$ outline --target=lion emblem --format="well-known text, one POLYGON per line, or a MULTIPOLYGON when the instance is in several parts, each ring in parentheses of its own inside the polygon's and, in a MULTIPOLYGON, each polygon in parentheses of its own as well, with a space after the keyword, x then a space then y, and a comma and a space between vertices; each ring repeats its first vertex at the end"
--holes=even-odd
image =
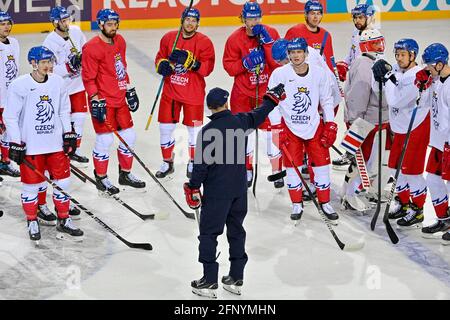
POLYGON ((299 89, 298 87, 298 92, 294 94, 295 101, 292 110, 297 112, 298 115, 307 111, 311 105, 311 99, 309 96, 309 91, 304 87, 300 87, 299 89))
POLYGON ((37 108, 37 115, 36 120, 41 122, 39 123, 43 124, 49 122, 53 117, 54 113, 54 109, 52 103, 52 101, 48 96, 44 95, 45 96, 40 96, 40 100, 41 101, 36 104, 37 108))

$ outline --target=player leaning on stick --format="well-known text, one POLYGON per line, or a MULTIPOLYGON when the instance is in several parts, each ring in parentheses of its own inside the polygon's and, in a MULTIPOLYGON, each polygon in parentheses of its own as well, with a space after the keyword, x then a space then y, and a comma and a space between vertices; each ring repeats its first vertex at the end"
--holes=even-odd
POLYGON ((431 107, 431 123, 430 142, 431 150, 428 159, 426 169, 428 173, 426 180, 430 193, 437 219, 435 223, 429 226, 422 228, 422 235, 425 237, 434 237, 433 235, 438 232, 445 232, 442 236, 442 244, 450 244, 450 217, 448 207, 448 180, 450 180, 450 148, 449 144, 450 140, 450 125, 449 121, 450 117, 450 68, 448 64, 449 55, 448 50, 442 43, 433 43, 426 48, 422 55, 422 62, 427 65, 425 68, 416 73, 416 85, 424 87, 424 102, 431 107))
POLYGON ((195 8, 186 8, 183 12, 181 18, 181 33, 175 49, 171 52, 177 35, 177 31, 170 31, 163 36, 160 42, 160 48, 155 59, 157 72, 165 77, 164 82, 164 87, 161 98, 158 116, 160 135, 160 141, 163 163, 156 173, 157 178, 162 178, 174 172, 174 155, 175 141, 173 133, 180 118, 181 109, 183 109, 183 123, 188 129, 188 147, 189 161, 186 172, 189 179, 192 172, 196 137, 203 123, 205 90, 205 78, 213 71, 215 62, 215 54, 213 44, 207 36, 197 31, 200 21, 200 11, 195 8))
POLYGON ((394 135, 388 162, 388 167, 394 172, 401 164, 401 170, 397 181, 395 203, 390 206, 389 219, 397 219, 397 225, 404 227, 419 227, 423 219, 423 209, 427 192, 426 182, 423 176, 427 148, 430 137, 430 125, 429 106, 424 103, 425 99, 421 101, 415 117, 403 162, 399 164, 400 157, 408 131, 409 122, 420 90, 415 86, 416 73, 421 69, 415 61, 419 51, 419 47, 416 41, 412 39, 400 39, 393 45, 397 64, 393 67, 385 61, 381 59, 375 63, 373 70, 375 81, 381 80, 384 84, 384 90, 389 109, 389 117, 390 127, 394 135))
MULTIPOLYGON (((129 87, 130 80, 127 72, 126 51, 126 44, 124 38, 117 33, 119 26, 119 16, 113 9, 101 9, 97 14, 97 20, 101 33, 87 42, 83 47, 82 64, 82 79, 88 95, 92 120, 96 136, 95 146, 93 152, 94 172, 97 182, 97 188, 102 191, 107 191, 112 194, 118 193, 119 189, 112 184, 108 178, 107 173, 109 158, 109 150, 114 141, 113 130, 117 131, 130 147, 134 147, 136 136, 130 111, 135 113, 139 106, 139 101, 134 87, 129 87)), ((146 183, 135 177, 130 171, 132 167, 133 154, 120 142, 117 151, 119 166, 119 184, 136 188, 144 188, 146 183)))
MULTIPOLYGON (((33 68, 32 73, 23 75, 12 82, 8 93, 4 116, 5 123, 10 136, 10 158, 20 165, 22 188, 22 207, 26 215, 29 234, 31 240, 38 241, 41 237, 37 216, 39 187, 48 183, 25 164, 24 160, 30 163, 41 173, 47 170, 55 183, 64 190, 68 190, 70 183, 70 175, 69 156, 76 151, 76 134, 72 129, 70 121, 70 104, 67 92, 63 79, 55 74, 49 74, 54 60, 54 54, 47 48, 43 46, 31 48, 28 54, 28 60, 33 68)), ((78 241, 82 240, 83 232, 75 227, 69 215, 69 198, 54 188, 53 197, 58 219, 57 224, 57 238, 78 241)))

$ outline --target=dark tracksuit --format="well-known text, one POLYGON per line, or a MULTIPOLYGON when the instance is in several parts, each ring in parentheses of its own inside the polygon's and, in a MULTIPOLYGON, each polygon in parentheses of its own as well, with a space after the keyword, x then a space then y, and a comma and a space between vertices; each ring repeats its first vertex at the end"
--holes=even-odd
POLYGON ((203 193, 200 223, 199 248, 199 262, 203 264, 203 270, 207 283, 216 283, 218 279, 218 265, 216 258, 217 237, 223 233, 224 226, 227 225, 227 237, 229 245, 230 275, 236 280, 243 279, 244 268, 248 259, 245 249, 245 243, 246 233, 243 227, 243 221, 247 213, 247 173, 245 163, 245 153, 247 142, 247 136, 241 140, 233 134, 254 129, 259 126, 273 109, 276 104, 269 99, 264 99, 260 107, 250 112, 233 115, 228 109, 209 116, 211 121, 203 127, 197 139, 192 176, 189 183, 192 188, 199 188, 203 183, 203 193))

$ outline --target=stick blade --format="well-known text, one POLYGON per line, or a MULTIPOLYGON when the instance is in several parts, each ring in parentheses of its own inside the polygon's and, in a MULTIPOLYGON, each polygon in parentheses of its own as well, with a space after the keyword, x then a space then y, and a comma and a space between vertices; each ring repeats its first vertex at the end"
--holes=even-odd
POLYGON ((128 242, 127 244, 130 248, 146 250, 151 251, 153 248, 151 244, 149 243, 132 243, 128 242))
POLYGON ((385 224, 388 235, 390 239, 393 244, 397 244, 399 241, 399 239, 397 235, 393 229, 389 221, 386 221, 385 224))
POLYGON ((270 182, 274 182, 280 179, 285 177, 286 175, 286 170, 283 170, 279 172, 268 176, 267 179, 270 182))
POLYGON ((363 241, 360 242, 347 244, 346 244, 342 250, 348 252, 361 250, 365 245, 365 242, 363 241))

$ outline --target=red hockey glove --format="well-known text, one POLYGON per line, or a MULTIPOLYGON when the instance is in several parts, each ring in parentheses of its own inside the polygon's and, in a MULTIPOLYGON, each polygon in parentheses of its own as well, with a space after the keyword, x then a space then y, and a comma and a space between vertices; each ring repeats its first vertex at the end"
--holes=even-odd
POLYGON ((0 135, 4 133, 6 129, 6 127, 3 121, 3 117, 2 116, 4 108, 0 108, 0 135))
POLYGON ((443 151, 442 160, 442 179, 446 180, 450 180, 450 145, 447 143, 445 143, 443 151))
POLYGON ((183 184, 184 191, 186 199, 186 202, 191 209, 198 209, 201 205, 201 195, 202 197, 200 190, 196 188, 191 188, 188 182, 187 182, 183 184))
POLYGON ((63 149, 64 153, 70 156, 72 156, 75 152, 77 148, 77 136, 76 132, 67 132, 63 134, 63 149))
POLYGON ((284 84, 281 83, 271 89, 268 89, 266 93, 264 94, 263 99, 269 99, 275 103, 277 106, 279 103, 279 101, 281 101, 285 99, 286 98, 286 94, 284 88, 284 84))
POLYGON ((339 80, 342 82, 346 81, 347 73, 349 69, 348 65, 346 62, 342 61, 338 61, 336 64, 336 67, 338 72, 339 80))
POLYGON ((320 139, 322 144, 325 148, 330 148, 334 143, 336 139, 337 133, 338 127, 337 129, 337 124, 334 122, 326 122, 323 129, 322 134, 320 139))
POLYGON ((414 84, 422 91, 427 89, 431 86, 432 82, 432 79, 431 74, 428 70, 422 69, 416 73, 416 76, 414 84))
POLYGON ((281 146, 287 144, 285 145, 289 144, 289 140, 286 133, 284 125, 281 123, 275 125, 271 125, 272 140, 275 145, 279 149, 281 149, 281 146))

